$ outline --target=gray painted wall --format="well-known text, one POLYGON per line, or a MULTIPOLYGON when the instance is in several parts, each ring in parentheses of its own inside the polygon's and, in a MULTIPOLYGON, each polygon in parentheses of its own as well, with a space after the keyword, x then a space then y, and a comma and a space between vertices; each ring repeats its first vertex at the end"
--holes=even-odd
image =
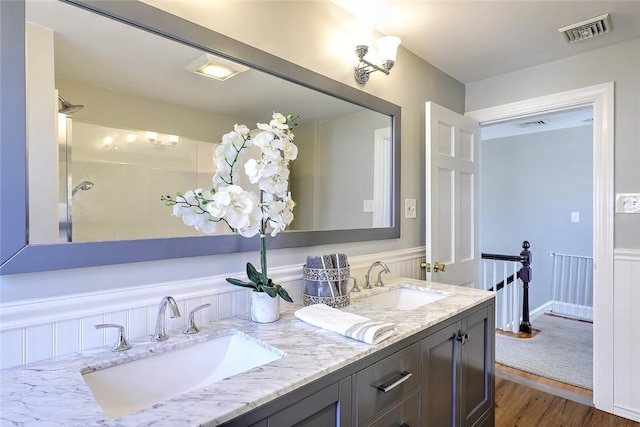
POLYGON ((593 215, 592 202, 592 125, 573 128, 481 141, 480 186, 481 197, 480 210, 480 236, 481 252, 518 255, 523 239, 531 242, 533 279, 530 288, 530 308, 534 309, 551 299, 552 259, 548 252, 592 256, 593 241, 592 230, 593 215), (580 212, 580 223, 571 223, 571 212, 580 212))
POLYGON ((291 191, 296 202, 295 217, 292 229, 297 230, 316 229, 316 230, 362 228, 369 228, 373 226, 373 214, 363 212, 363 199, 373 199, 373 177, 375 129, 390 127, 390 121, 388 117, 372 111, 365 110, 356 113, 326 121, 318 121, 313 128, 307 127, 301 137, 296 127, 296 140, 299 150, 298 158, 291 164, 291 191))
MULTIPOLYGON (((589 52, 516 72, 469 84, 466 88, 466 111, 471 111, 607 82, 615 81, 615 161, 614 188, 616 193, 640 192, 640 120, 640 39, 589 52)), ((640 249, 640 214, 616 214, 614 226, 615 232, 615 247, 640 249)))

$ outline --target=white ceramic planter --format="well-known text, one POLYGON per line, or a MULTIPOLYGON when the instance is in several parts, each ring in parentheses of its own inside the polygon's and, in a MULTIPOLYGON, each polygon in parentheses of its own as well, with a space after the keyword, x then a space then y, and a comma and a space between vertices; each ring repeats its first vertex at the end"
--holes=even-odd
POLYGON ((251 292, 251 320, 257 323, 269 323, 277 321, 280 316, 280 299, 279 295, 274 298, 270 297, 266 292, 255 292, 251 292))

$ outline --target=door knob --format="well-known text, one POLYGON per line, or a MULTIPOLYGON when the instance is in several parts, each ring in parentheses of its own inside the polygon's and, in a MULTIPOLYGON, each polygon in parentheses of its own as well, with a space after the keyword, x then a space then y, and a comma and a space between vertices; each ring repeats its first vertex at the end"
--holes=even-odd
POLYGON ((445 264, 437 263, 439 262, 434 262, 433 265, 433 271, 436 272, 440 271, 444 272, 445 270, 446 265, 445 264))
MULTIPOLYGON (((447 265, 436 262, 434 262, 433 265, 433 272, 445 271, 446 266, 447 265)), ((426 262, 421 262, 420 266, 421 266, 422 269, 426 269, 427 272, 431 272, 431 264, 426 262)))

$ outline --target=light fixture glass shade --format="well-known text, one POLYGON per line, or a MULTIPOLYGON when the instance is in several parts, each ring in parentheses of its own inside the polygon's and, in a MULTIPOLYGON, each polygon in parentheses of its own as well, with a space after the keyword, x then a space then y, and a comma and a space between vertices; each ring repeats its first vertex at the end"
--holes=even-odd
POLYGON ((376 43, 378 50, 378 56, 380 61, 396 61, 397 49, 401 42, 400 38, 393 36, 386 36, 377 40, 376 43))

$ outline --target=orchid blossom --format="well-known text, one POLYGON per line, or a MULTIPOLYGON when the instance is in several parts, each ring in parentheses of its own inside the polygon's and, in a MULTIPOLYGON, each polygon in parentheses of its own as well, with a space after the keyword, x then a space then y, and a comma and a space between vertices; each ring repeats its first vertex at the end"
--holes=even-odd
POLYGON ((231 283, 267 293, 273 297, 279 295, 288 302, 292 300, 280 285, 273 284, 267 276, 266 251, 266 233, 274 236, 291 224, 295 205, 288 190, 289 184, 289 162, 297 158, 298 151, 291 127, 295 125, 295 117, 274 112, 269 123, 257 123, 257 129, 251 130, 244 125, 235 125, 233 130, 223 135, 214 155, 215 174, 212 179, 213 189, 206 191, 199 189, 176 194, 175 199, 170 196, 163 196, 166 205, 173 207, 173 215, 181 218, 185 224, 205 233, 215 233, 218 222, 224 222, 235 232, 247 238, 260 234, 260 253, 262 272, 258 273, 251 264, 247 263, 247 273, 251 282, 245 282, 234 279, 226 279, 231 283), (258 193, 243 188, 240 184, 242 174, 257 188, 258 193))

